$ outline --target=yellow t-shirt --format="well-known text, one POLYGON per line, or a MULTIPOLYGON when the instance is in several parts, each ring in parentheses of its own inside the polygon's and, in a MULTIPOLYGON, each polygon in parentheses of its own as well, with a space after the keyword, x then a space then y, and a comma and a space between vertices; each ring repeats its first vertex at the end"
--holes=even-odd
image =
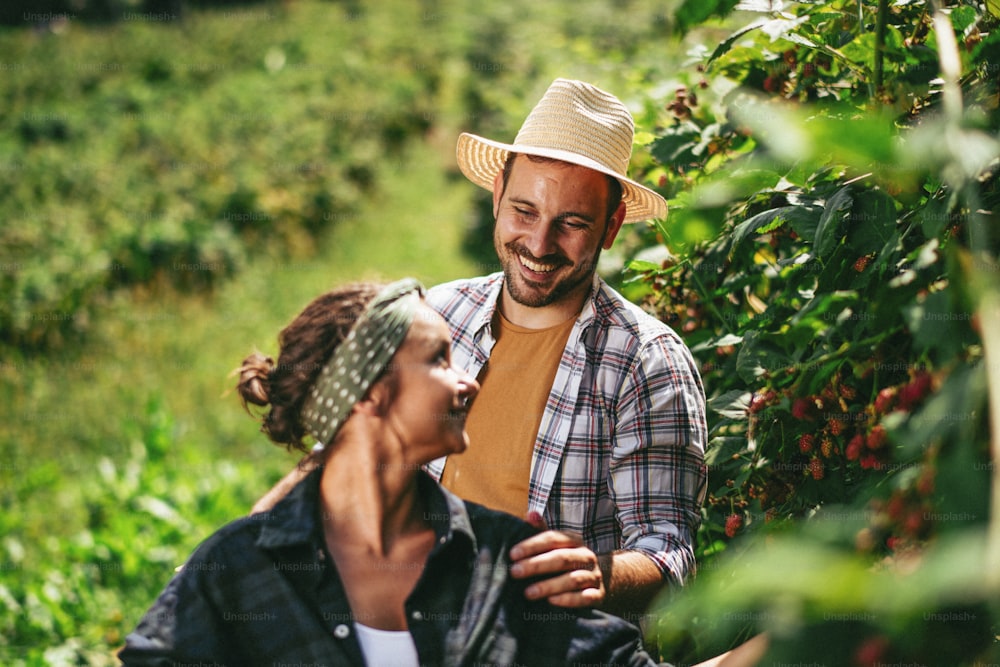
POLYGON ((497 309, 491 326, 496 340, 487 363, 482 369, 478 378, 481 388, 471 407, 466 424, 471 443, 465 453, 448 457, 441 480, 442 484, 461 498, 510 513, 523 518, 527 511, 530 474, 533 449, 545 405, 575 318, 546 329, 527 329, 509 322, 497 309))

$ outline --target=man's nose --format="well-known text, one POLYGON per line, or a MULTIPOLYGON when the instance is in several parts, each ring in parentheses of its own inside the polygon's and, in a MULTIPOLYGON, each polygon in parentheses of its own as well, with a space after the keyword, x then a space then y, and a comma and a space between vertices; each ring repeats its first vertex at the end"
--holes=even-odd
POLYGON ((550 254, 556 249, 556 245, 554 241, 554 225, 548 221, 540 221, 530 226, 524 235, 522 242, 529 252, 536 258, 540 259, 550 254))

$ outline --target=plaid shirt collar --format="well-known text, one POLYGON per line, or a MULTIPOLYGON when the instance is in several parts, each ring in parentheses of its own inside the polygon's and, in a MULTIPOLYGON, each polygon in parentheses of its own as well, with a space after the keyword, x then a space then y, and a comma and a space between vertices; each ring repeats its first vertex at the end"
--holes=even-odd
MULTIPOLYGON (((478 320, 472 322, 468 330, 475 337, 485 329, 492 336, 491 324, 500 299, 500 293, 504 285, 504 272, 498 272, 487 277, 484 283, 484 297, 483 302, 491 304, 489 308, 484 308, 480 311, 478 320)), ((602 279, 595 273, 592 279, 591 289, 577 318, 577 326, 585 330, 595 321, 597 310, 596 297, 600 289, 602 279)))

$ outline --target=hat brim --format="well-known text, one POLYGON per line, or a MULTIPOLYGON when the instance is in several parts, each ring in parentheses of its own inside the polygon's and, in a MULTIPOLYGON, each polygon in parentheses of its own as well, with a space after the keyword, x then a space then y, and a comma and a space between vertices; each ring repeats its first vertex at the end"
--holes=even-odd
POLYGON ((462 133, 458 138, 456 156, 459 168, 470 181, 492 192, 495 176, 502 171, 508 156, 511 152, 550 158, 589 168, 612 177, 621 183, 623 191, 622 198, 626 206, 625 224, 666 217, 667 207, 665 199, 653 190, 607 168, 594 160, 572 152, 556 149, 501 143, 468 133, 462 133))

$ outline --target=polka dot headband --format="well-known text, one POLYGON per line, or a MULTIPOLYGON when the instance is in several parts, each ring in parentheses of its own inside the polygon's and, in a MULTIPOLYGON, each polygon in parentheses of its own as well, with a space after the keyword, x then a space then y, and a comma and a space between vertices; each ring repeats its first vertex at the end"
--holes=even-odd
POLYGON ((423 286, 414 279, 409 278, 392 283, 380 291, 324 366, 304 402, 301 414, 304 427, 318 442, 320 446, 328 444, 349 416, 354 405, 363 398, 373 382, 380 377, 405 338, 423 293, 423 286))

